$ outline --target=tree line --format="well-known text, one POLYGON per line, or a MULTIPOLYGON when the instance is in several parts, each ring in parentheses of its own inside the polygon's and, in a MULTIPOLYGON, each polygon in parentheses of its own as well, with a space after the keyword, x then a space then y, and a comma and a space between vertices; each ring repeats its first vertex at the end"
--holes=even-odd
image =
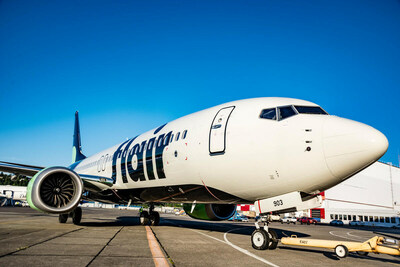
POLYGON ((29 180, 26 176, 20 175, 14 176, 16 175, 8 174, 1 172, 0 175, 0 185, 4 185, 23 186, 27 186, 29 182, 29 180))

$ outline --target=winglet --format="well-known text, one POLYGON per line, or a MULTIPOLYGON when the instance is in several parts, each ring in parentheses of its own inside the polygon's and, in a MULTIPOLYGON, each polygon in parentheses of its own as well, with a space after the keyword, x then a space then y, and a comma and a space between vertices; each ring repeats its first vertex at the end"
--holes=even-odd
POLYGON ((79 118, 78 111, 76 111, 75 116, 75 123, 73 139, 72 161, 72 163, 74 163, 81 160, 86 158, 87 157, 82 154, 81 147, 80 129, 79 122, 79 118))

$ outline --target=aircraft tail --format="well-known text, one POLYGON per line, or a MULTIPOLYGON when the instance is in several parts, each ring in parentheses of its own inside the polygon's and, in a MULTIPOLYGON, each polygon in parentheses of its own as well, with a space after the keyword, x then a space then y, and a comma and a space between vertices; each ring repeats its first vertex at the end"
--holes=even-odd
POLYGON ((81 147, 81 142, 80 131, 79 120, 78 111, 76 111, 75 116, 75 123, 73 139, 72 161, 72 163, 74 163, 81 160, 86 158, 86 156, 82 154, 81 147))

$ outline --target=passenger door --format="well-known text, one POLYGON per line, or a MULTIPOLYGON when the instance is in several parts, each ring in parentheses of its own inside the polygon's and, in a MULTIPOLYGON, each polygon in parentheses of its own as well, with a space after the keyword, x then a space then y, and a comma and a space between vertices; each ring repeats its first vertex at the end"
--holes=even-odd
POLYGON ((226 107, 219 110, 214 118, 214 119, 211 126, 209 138, 209 150, 210 154, 223 153, 225 152, 226 144, 226 131, 227 123, 232 112, 235 107, 231 106, 232 107, 226 107))

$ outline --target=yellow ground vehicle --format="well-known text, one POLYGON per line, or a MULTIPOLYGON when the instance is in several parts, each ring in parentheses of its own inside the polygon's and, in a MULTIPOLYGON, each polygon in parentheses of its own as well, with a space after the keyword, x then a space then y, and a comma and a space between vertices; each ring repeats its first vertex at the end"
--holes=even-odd
POLYGON ((323 248, 334 249, 336 255, 341 258, 345 258, 349 252, 355 252, 361 255, 366 255, 370 252, 394 255, 400 255, 400 244, 399 239, 376 236, 364 242, 355 242, 341 241, 327 240, 311 239, 297 238, 297 236, 293 236, 289 237, 285 237, 281 238, 281 243, 286 245, 290 245, 312 247, 319 247, 323 248))

